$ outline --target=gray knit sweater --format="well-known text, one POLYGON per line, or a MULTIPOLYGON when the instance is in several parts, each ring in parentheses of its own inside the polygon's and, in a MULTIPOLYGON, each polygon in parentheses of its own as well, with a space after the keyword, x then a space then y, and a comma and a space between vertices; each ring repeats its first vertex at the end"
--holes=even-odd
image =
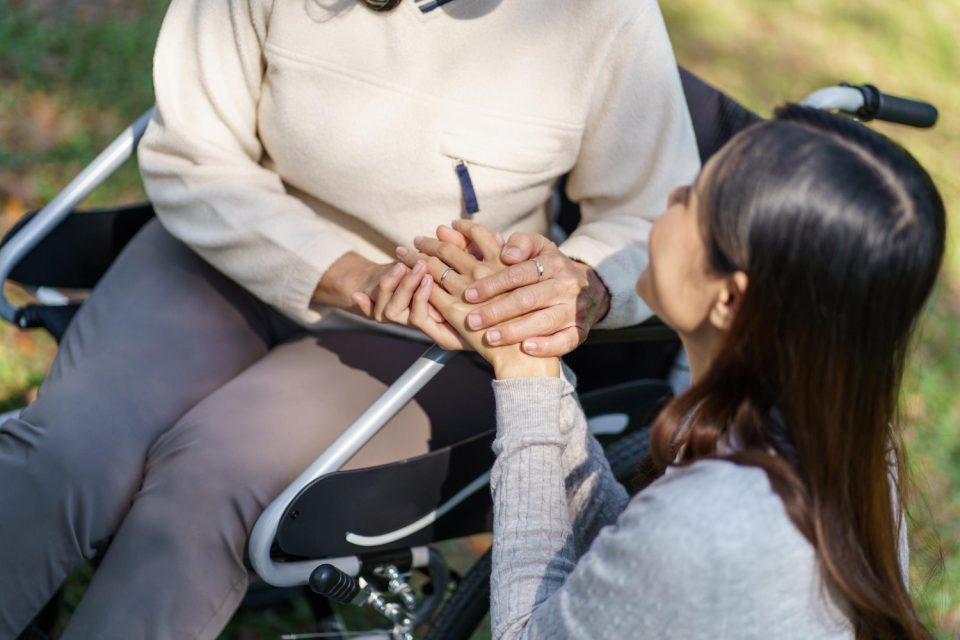
POLYGON ((490 479, 495 506, 491 617, 494 638, 596 639, 645 638, 715 639, 782 638, 787 639, 852 638, 851 626, 838 599, 830 595, 819 574, 813 548, 792 524, 763 471, 712 459, 672 470, 631 499, 613 477, 597 441, 590 435, 571 383, 559 378, 529 378, 493 382, 498 411, 497 459, 490 479))

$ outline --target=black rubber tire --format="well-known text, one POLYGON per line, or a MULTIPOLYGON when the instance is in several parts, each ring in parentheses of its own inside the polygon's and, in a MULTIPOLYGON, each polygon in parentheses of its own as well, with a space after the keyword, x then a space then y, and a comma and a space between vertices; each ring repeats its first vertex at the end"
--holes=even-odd
POLYGON ((643 459, 648 455, 649 437, 649 426, 628 434, 622 438, 613 442, 604 450, 613 474, 615 478, 630 490, 630 486, 636 478, 638 467, 643 459))
POLYGON ((447 602, 443 604, 425 636, 425 640, 468 640, 478 627, 489 610, 490 598, 490 581, 492 550, 488 550, 467 572, 461 580, 447 602))
MULTIPOLYGON (((468 640, 478 627, 489 610, 490 598, 490 578, 492 562, 492 551, 488 550, 467 572, 447 602, 443 604, 425 636, 425 640, 468 640)), ((647 454, 649 429, 645 428, 628 434, 622 438, 611 443, 605 452, 613 474, 621 482, 630 483, 634 478, 638 464, 647 454)))

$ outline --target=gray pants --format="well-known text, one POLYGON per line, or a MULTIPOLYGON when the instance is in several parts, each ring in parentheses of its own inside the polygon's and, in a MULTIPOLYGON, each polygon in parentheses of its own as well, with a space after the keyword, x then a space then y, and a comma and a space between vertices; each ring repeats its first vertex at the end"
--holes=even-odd
MULTIPOLYGON (((425 349, 425 345, 382 334, 339 332, 310 335, 216 271, 153 222, 140 233, 112 267, 72 323, 36 400, 20 417, 0 425, 0 639, 15 638, 78 563, 110 545, 64 635, 65 639, 214 638, 220 632, 244 595, 250 577, 245 564, 245 538, 262 509, 346 427, 425 349)), ((459 356, 347 465, 367 466, 418 454, 494 425, 490 372, 471 357, 459 356)))

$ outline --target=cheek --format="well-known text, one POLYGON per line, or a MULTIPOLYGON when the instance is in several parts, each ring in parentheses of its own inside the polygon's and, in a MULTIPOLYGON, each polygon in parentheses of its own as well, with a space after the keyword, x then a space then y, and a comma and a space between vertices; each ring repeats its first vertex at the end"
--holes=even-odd
POLYGON ((685 221, 677 217, 663 217, 656 222, 651 231, 649 242, 649 264, 637 282, 637 291, 654 313, 666 324, 681 333, 692 332, 702 323, 705 313, 704 296, 705 292, 695 266, 698 262, 697 248, 690 243, 696 239, 689 237, 689 230, 681 226, 685 221))
POLYGON ((635 285, 635 291, 646 304, 653 314, 659 317, 661 316, 658 300, 656 298, 652 284, 651 266, 649 265, 640 274, 635 285))
POLYGON ((670 275, 674 268, 670 254, 669 237, 669 222, 664 215, 656 221, 652 227, 648 242, 648 265, 640 275, 636 284, 636 290, 638 294, 646 303, 653 313, 669 324, 662 302, 665 290, 668 293, 672 276, 670 275))

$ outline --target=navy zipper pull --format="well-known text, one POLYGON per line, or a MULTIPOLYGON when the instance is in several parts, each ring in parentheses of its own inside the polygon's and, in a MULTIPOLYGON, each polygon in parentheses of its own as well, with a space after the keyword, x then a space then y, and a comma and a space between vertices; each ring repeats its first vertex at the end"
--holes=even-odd
POLYGON ((457 158, 455 168, 461 188, 465 211, 468 216, 472 216, 480 211, 476 193, 472 180, 470 176, 468 167, 465 161, 457 158))
POLYGON ((420 5, 419 10, 424 14, 428 13, 452 1, 453 0, 431 0, 420 5))

